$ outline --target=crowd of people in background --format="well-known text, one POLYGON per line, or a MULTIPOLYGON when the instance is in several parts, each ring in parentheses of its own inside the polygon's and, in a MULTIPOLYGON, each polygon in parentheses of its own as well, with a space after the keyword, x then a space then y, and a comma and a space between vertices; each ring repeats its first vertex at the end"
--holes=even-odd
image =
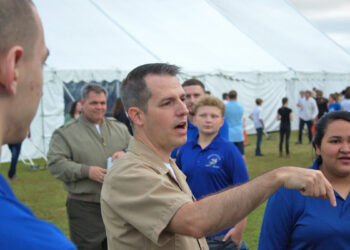
MULTIPOLYGON (((300 120, 298 143, 302 143, 303 126, 307 124, 309 143, 313 144, 317 157, 312 168, 286 167, 276 168, 249 181, 242 145, 241 126, 243 109, 237 101, 238 92, 230 91, 226 105, 219 99, 210 95, 202 82, 196 79, 188 79, 181 85, 177 76, 180 72, 178 66, 164 63, 153 63, 139 66, 128 73, 121 86, 121 102, 115 108, 115 117, 127 115, 132 129, 113 118, 105 118, 107 93, 105 89, 97 85, 89 84, 82 89, 82 99, 72 106, 69 121, 55 130, 51 138, 48 159, 49 170, 54 177, 62 181, 67 194, 66 204, 71 242, 56 226, 36 217, 31 210, 18 200, 4 177, 0 174, 0 249, 84 249, 102 250, 109 249, 175 249, 192 250, 247 249, 242 239, 247 215, 272 195, 267 206, 260 236, 259 249, 348 249, 350 245, 349 195, 350 185, 350 89, 344 90, 342 101, 333 93, 327 101, 320 90, 302 92, 298 104, 300 120), (316 123, 314 139, 311 131, 316 123), (230 118, 235 109, 240 112, 230 118)), ((25 0, 0 0, 0 35, 0 143, 13 145, 22 141, 26 136, 42 95, 42 70, 49 53, 46 47, 41 21, 33 2, 25 0)), ((250 115, 257 131, 256 156, 261 157, 262 134, 265 126, 261 98, 256 98, 256 106, 250 115)), ((281 153, 284 135, 288 139, 292 111, 288 107, 288 99, 284 97, 276 118, 281 120, 280 134, 281 140, 279 147, 281 153)), ((290 152, 286 143, 287 157, 290 152)))
MULTIPOLYGON (((350 111, 350 87, 347 87, 339 93, 331 93, 328 98, 323 96, 323 91, 315 88, 311 90, 304 90, 300 91, 300 95, 297 101, 296 108, 298 112, 299 127, 297 140, 295 144, 302 144, 302 136, 303 138, 305 123, 307 127, 307 133, 308 143, 312 144, 313 139, 317 122, 322 116, 330 112, 343 110, 344 111, 350 111)), ((228 93, 222 93, 222 99, 227 108, 225 118, 229 125, 230 136, 229 140, 235 143, 244 156, 244 148, 239 142, 243 141, 243 107, 237 101, 237 97, 238 93, 234 90, 232 90, 228 93)), ((289 143, 291 131, 291 123, 293 120, 293 108, 289 106, 289 101, 287 97, 282 98, 282 106, 277 111, 277 115, 276 119, 280 121, 279 134, 279 156, 283 158, 283 144, 285 144, 285 148, 286 158, 290 157, 289 143)), ((248 117, 253 121, 257 136, 255 156, 264 156, 261 152, 261 145, 265 127, 264 122, 262 104, 263 100, 261 98, 257 98, 255 107, 248 117)))

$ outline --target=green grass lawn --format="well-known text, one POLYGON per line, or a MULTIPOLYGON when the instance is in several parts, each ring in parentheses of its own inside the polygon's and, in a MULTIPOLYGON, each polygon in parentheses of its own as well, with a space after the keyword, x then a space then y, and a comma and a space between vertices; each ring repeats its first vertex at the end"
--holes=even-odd
MULTIPOLYGON (((61 182, 53 178, 47 170, 41 170, 31 171, 29 166, 19 163, 17 166, 17 179, 9 183, 13 189, 19 200, 32 209, 36 216, 45 220, 52 222, 65 232, 66 236, 69 234, 65 206, 66 193, 63 189, 61 182)), ((251 179, 267 171, 277 167, 289 165, 305 167, 312 165, 314 157, 314 152, 311 146, 306 144, 302 145, 294 145, 297 135, 294 131, 291 136, 290 143, 291 158, 280 158, 278 151, 278 139, 279 135, 276 133, 271 133, 272 140, 266 140, 266 137, 263 138, 262 151, 265 157, 255 157, 254 154, 256 136, 249 136, 248 141, 249 145, 245 147, 248 172, 251 179)), ((244 237, 244 239, 250 249, 257 249, 259 234, 265 206, 265 204, 264 203, 249 215, 244 237)), ((5 163, 1 165, 0 172, 6 177, 9 165, 5 163)), ((42 159, 35 162, 42 166, 46 164, 42 159)))

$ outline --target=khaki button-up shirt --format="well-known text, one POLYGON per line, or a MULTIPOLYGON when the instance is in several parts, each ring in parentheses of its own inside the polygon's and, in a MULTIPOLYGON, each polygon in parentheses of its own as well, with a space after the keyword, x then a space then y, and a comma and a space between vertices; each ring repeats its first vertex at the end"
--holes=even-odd
POLYGON ((162 160, 151 150, 139 141, 132 139, 129 145, 128 153, 121 158, 112 168, 106 176, 103 184, 101 202, 103 218, 106 228, 109 249, 134 250, 144 249, 146 250, 157 249, 164 250, 173 249, 184 250, 209 249, 204 238, 198 239, 191 237, 164 231, 177 210, 186 203, 193 202, 194 198, 186 182, 185 177, 172 160, 170 162, 176 176, 176 179, 172 177, 171 173, 162 160))

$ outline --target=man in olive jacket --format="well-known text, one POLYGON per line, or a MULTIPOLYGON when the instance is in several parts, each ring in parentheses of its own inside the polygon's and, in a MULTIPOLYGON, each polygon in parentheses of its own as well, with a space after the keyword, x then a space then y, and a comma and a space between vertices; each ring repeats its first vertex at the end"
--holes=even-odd
POLYGON ((106 112, 106 90, 97 85, 86 85, 82 92, 82 97, 83 111, 81 115, 78 119, 74 119, 55 131, 51 139, 48 155, 48 163, 50 172, 54 177, 63 181, 65 190, 68 192, 67 203, 66 203, 69 222, 71 240, 77 245, 79 249, 107 249, 105 230, 100 210, 100 195, 104 177, 107 172, 108 162, 120 158, 128 146, 131 137, 125 125, 112 119, 106 119, 104 116, 106 112))

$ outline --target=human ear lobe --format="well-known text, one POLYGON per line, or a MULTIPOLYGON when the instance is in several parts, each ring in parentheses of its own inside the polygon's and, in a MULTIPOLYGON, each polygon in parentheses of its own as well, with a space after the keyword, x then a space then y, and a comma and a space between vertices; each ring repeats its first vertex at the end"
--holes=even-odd
POLYGON ((142 126, 144 123, 144 112, 138 108, 136 107, 130 107, 128 111, 128 115, 131 120, 135 125, 142 126))
POLYGON ((1 63, 0 72, 0 83, 8 93, 12 96, 16 94, 18 82, 19 74, 18 63, 21 58, 22 58, 23 54, 23 48, 19 46, 15 46, 6 52, 1 63))

